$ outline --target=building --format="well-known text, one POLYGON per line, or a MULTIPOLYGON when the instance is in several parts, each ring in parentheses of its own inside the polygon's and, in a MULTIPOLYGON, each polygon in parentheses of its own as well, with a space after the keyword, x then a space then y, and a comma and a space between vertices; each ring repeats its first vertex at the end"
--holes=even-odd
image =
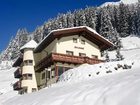
POLYGON ((33 41, 28 43, 20 49, 23 55, 17 59, 13 65, 13 67, 19 67, 21 68, 16 71, 15 72, 15 76, 16 78, 20 78, 20 81, 14 84, 14 89, 19 91, 19 93, 23 93, 25 92, 29 93, 50 85, 56 82, 59 76, 64 72, 71 68, 73 68, 85 63, 91 64, 95 64, 99 63, 104 62, 101 58, 101 51, 113 46, 113 44, 106 39, 104 38, 100 35, 94 30, 86 26, 82 26, 78 27, 68 28, 55 30, 49 33, 37 46, 33 46, 33 41), (24 76, 31 80, 30 81, 30 83, 25 82, 24 77, 24 76), (30 66, 30 69, 29 67, 27 68, 26 66, 30 66), (24 70, 28 72, 24 73, 24 70), (31 85, 33 83, 37 85, 31 85), (27 84, 25 85, 23 87, 23 84, 27 84))

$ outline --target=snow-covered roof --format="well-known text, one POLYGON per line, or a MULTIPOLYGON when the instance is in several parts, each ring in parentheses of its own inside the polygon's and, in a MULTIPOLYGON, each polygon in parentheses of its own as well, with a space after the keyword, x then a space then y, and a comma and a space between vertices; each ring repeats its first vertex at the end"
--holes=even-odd
POLYGON ((37 44, 34 40, 32 40, 30 41, 20 48, 20 51, 25 50, 23 49, 29 48, 33 49, 36 48, 37 44))
POLYGON ((81 32, 86 32, 89 34, 85 35, 82 35, 87 38, 92 42, 93 42, 98 45, 103 47, 101 47, 102 51, 104 49, 106 49, 110 47, 115 45, 100 35, 94 30, 91 28, 87 26, 78 26, 80 27, 75 27, 60 29, 54 30, 49 33, 38 45, 35 49, 34 51, 37 52, 43 51, 41 50, 43 49, 48 45, 56 38, 58 37, 58 38, 66 36, 69 34, 71 35, 78 34, 83 33, 81 32))

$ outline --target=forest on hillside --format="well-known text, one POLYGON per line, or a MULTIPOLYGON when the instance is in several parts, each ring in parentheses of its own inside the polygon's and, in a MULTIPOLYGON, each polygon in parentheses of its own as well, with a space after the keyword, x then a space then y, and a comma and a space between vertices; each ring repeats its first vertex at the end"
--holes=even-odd
MULTIPOLYGON (((74 12, 68 11, 67 13, 63 14, 59 13, 57 16, 57 17, 50 19, 47 21, 42 25, 36 28, 35 31, 34 31, 30 33, 25 29, 19 29, 17 32, 16 36, 10 40, 8 47, 1 53, 1 60, 11 60, 16 59, 20 52, 19 50, 21 46, 22 46, 27 42, 32 39, 33 39, 38 43, 50 32, 53 30, 71 27, 82 26, 88 26, 92 28, 98 32, 100 34, 112 42, 117 45, 120 37, 125 37, 131 35, 135 35, 140 36, 140 1, 139 3, 133 4, 128 5, 121 3, 118 5, 110 5, 102 7, 86 7, 85 9, 81 9, 73 11, 74 12)), ((120 45, 117 46, 120 47, 120 45)))

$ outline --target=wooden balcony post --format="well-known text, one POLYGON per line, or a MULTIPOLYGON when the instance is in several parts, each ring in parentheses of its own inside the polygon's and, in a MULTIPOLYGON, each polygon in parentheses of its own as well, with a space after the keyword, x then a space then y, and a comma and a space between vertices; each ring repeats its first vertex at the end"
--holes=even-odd
POLYGON ((58 77, 58 65, 57 67, 55 63, 55 77, 58 77))

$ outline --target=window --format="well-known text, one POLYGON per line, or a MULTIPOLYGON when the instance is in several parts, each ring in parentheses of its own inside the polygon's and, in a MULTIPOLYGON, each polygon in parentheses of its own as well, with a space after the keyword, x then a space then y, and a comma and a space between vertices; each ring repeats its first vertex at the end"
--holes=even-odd
POLYGON ((45 79, 45 73, 42 73, 42 79, 45 79))
POLYGON ((32 92, 35 92, 36 90, 36 88, 32 88, 32 92))
POLYGON ((28 74, 27 76, 30 81, 32 78, 32 74, 28 74))
POLYGON ((23 74, 23 75, 22 79, 25 80, 32 80, 32 74, 23 74))
POLYGON ((29 60, 28 63, 29 65, 33 65, 33 61, 31 60, 29 60))
POLYGON ((55 69, 54 67, 51 71, 51 78, 54 78, 56 74, 55 73, 55 69))
POLYGON ((49 79, 50 79, 50 71, 47 70, 46 73, 46 78, 49 79))
POLYGON ((85 40, 81 40, 81 44, 85 44, 85 40))
POLYGON ((79 56, 84 57, 86 57, 86 54, 84 53, 79 53, 79 56))
POLYGON ((76 43, 77 43, 77 38, 73 38, 73 42, 76 43))
POLYGON ((66 54, 71 55, 73 55, 73 52, 71 51, 66 51, 66 54))
POLYGON ((64 71, 66 71, 72 68, 68 67, 64 67, 64 71))
POLYGON ((25 60, 24 62, 24 66, 31 65, 33 65, 33 60, 25 60))
POLYGON ((98 56, 96 55, 92 55, 93 60, 94 59, 98 59, 98 56))
POLYGON ((59 67, 58 65, 58 75, 59 77, 62 73, 63 75, 64 69, 63 71, 63 67, 59 67))

